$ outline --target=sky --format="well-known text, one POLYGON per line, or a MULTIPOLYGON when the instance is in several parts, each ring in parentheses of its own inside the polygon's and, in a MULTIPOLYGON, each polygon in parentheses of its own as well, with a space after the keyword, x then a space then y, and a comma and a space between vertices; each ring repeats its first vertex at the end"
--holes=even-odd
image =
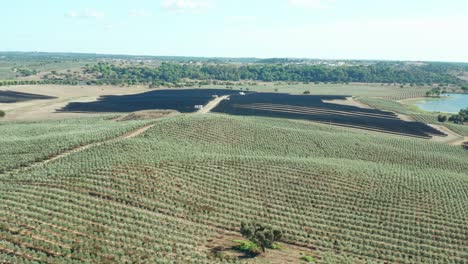
POLYGON ((268 0, 14 0, 1 3, 0 28, 0 51, 84 52, 90 53, 145 55, 224 57, 254 57, 263 58, 284 57, 330 59, 360 59, 468 62, 468 0, 268 0))

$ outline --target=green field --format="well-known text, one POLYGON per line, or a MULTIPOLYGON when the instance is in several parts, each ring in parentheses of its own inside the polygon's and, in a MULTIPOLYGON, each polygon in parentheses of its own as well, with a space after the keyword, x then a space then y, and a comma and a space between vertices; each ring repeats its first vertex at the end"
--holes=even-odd
POLYGON ((32 163, 41 161, 64 151, 95 142, 98 142, 124 134, 124 133, 144 124, 144 121, 139 121, 120 123, 103 120, 103 118, 83 118, 78 119, 51 121, 27 122, 0 122, 0 145, 2 146, 0 150, 0 173, 16 168, 22 167, 32 163))
MULTIPOLYGON (((238 233, 241 221, 254 220, 270 224, 286 232, 282 250, 286 255, 293 248, 313 257, 320 263, 466 263, 466 224, 468 220, 468 153, 460 148, 419 139, 405 138, 370 132, 359 132, 301 121, 208 114, 204 115, 182 115, 158 120, 155 126, 138 137, 110 142, 73 154, 43 166, 0 176, 0 263, 225 263, 221 256, 213 256, 209 250, 219 246, 226 231, 238 233)), ((2 126, 2 134, 7 134, 9 150, 0 155, 2 162, 22 146, 33 146, 37 138, 29 136, 36 123, 2 126)), ((111 134, 124 131, 137 125, 95 119, 66 121, 71 129, 63 133, 87 130, 91 124, 108 128, 111 134)), ((265 255, 254 259, 228 261, 267 263, 283 263, 274 250, 269 250, 265 255)), ((71 138, 63 137, 61 145, 76 145, 71 138)), ((96 137, 96 132, 82 136, 89 142, 96 137)), ((56 152, 59 148, 51 145, 47 152, 56 152)), ((44 130, 40 134, 54 132, 51 126, 50 131, 44 130)))

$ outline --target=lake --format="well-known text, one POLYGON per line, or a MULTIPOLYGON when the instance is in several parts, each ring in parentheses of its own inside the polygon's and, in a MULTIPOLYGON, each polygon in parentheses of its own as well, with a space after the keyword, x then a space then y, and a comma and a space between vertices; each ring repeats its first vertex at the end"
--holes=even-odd
POLYGON ((435 112, 458 113, 461 109, 468 108, 468 94, 446 94, 440 98, 423 100, 419 101, 414 104, 423 110, 428 111, 435 112))

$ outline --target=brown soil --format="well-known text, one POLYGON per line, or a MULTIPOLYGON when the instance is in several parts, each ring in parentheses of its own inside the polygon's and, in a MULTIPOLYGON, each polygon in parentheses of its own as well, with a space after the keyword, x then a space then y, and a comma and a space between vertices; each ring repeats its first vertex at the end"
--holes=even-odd
POLYGON ((301 258, 307 255, 313 256, 318 261, 320 258, 317 253, 306 247, 302 247, 285 243, 280 243, 282 249, 270 249, 263 253, 257 256, 249 256, 244 254, 244 253, 234 249, 237 244, 234 240, 246 240, 238 233, 224 230, 219 233, 213 238, 208 240, 206 245, 201 249, 211 252, 211 254, 216 255, 221 259, 230 259, 248 263, 252 262, 259 263, 280 264, 287 263, 302 263, 301 258))
POLYGON ((339 105, 352 106, 367 109, 373 109, 373 108, 356 100, 352 97, 348 97, 344 100, 321 100, 325 103, 337 104, 339 105))
POLYGON ((145 111, 140 111, 136 112, 126 115, 118 117, 112 120, 120 122, 122 121, 141 120, 156 119, 160 118, 173 116, 181 113, 177 112, 179 111, 171 110, 143 110, 145 111))
POLYGON ((416 121, 413 117, 406 115, 395 112, 392 113, 395 113, 401 120, 409 122, 414 122, 416 121))
POLYGON ((444 143, 455 146, 459 146, 463 145, 463 143, 468 141, 468 137, 464 137, 452 131, 446 127, 442 125, 435 125, 432 124, 428 125, 446 134, 448 135, 446 137, 434 136, 431 140, 431 141, 444 143))

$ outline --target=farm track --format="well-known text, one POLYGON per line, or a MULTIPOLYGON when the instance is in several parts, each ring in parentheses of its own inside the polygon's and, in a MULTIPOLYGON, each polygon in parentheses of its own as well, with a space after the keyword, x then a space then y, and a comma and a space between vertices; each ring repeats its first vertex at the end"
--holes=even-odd
POLYGON ((208 103, 208 104, 198 111, 197 112, 197 113, 204 114, 208 113, 217 106, 222 101, 230 97, 227 95, 225 96, 218 97, 208 103))
POLYGON ((451 130, 445 126, 441 125, 429 124, 428 125, 448 135, 447 137, 434 137, 432 140, 436 142, 439 142, 447 144, 454 146, 459 146, 463 144, 464 142, 468 142, 468 137, 464 137, 461 135, 451 130))
POLYGON ((101 145, 105 143, 117 141, 119 140, 132 138, 137 136, 143 133, 154 126, 156 124, 149 124, 132 131, 129 132, 125 134, 115 138, 113 138, 99 142, 93 143, 83 146, 78 147, 68 151, 66 151, 62 153, 43 161, 39 163, 33 164, 33 166, 38 166, 47 164, 54 161, 65 157, 74 153, 78 152, 97 146, 101 145))
POLYGON ((15 173, 32 169, 36 167, 43 166, 54 161, 64 158, 72 154, 86 150, 106 143, 113 142, 125 139, 128 139, 136 137, 140 135, 149 129, 156 125, 152 123, 136 129, 114 138, 107 139, 102 141, 96 142, 81 146, 76 147, 70 150, 67 150, 63 152, 48 158, 45 160, 39 162, 33 163, 28 166, 11 170, 6 173, 15 173))

